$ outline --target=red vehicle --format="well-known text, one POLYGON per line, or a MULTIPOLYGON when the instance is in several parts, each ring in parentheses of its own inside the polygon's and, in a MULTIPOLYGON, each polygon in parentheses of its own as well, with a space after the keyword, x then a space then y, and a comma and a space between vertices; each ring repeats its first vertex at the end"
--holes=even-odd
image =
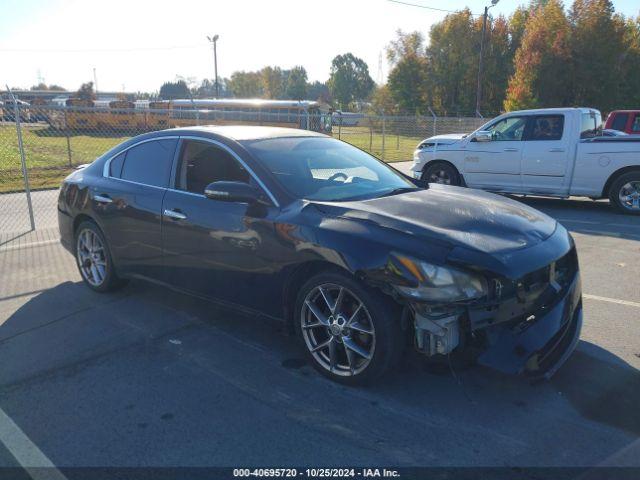
POLYGON ((608 116, 605 125, 605 129, 611 129, 621 131, 630 134, 640 134, 640 110, 617 110, 611 112, 608 116))

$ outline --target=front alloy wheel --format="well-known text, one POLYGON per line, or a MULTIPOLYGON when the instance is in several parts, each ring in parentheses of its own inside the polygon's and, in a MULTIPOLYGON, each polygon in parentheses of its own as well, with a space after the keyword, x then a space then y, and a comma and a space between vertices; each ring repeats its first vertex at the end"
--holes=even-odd
POLYGON ((374 354, 376 341, 375 332, 371 318, 361 299, 348 289, 340 285, 328 283, 315 287, 307 294, 302 311, 301 326, 302 334, 308 349, 318 364, 331 373, 342 376, 351 376, 359 374, 368 366, 374 354))
POLYGON ((393 299, 382 292, 359 281, 345 273, 331 271, 319 274, 309 279, 299 291, 296 303, 296 329, 310 361, 319 372, 333 380, 343 383, 352 384, 364 383, 383 374, 397 362, 404 347, 401 325, 402 309, 393 299))

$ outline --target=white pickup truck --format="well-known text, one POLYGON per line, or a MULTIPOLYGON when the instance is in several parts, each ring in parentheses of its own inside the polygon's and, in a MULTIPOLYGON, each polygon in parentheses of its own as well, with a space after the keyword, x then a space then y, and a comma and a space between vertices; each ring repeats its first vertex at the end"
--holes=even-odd
POLYGON ((489 121, 472 133, 434 136, 421 142, 414 153, 413 177, 433 182, 465 186, 497 192, 560 197, 583 196, 594 198, 607 198, 624 213, 640 215, 640 136, 603 136, 600 111, 588 108, 555 108, 517 111, 506 113, 489 121))

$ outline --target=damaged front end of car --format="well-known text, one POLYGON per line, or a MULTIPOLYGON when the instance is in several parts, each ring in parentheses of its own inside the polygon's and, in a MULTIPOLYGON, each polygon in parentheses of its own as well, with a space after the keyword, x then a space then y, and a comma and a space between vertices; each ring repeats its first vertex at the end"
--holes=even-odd
POLYGON ((398 299, 406 305, 405 312, 412 324, 415 349, 428 356, 447 355, 455 351, 471 352, 478 363, 511 374, 525 374, 535 377, 550 378, 568 358, 578 342, 582 321, 581 287, 577 255, 573 241, 567 231, 561 227, 552 237, 534 247, 512 252, 487 256, 472 254, 464 249, 453 249, 444 265, 436 265, 399 253, 391 253, 387 267, 397 279, 394 286, 398 299))

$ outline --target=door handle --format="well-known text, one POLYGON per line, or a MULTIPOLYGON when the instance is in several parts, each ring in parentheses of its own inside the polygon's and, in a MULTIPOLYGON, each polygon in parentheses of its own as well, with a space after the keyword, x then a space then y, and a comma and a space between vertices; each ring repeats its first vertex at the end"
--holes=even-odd
POLYGON ((517 152, 520 151, 516 148, 506 148, 505 147, 504 152, 517 152))
POLYGON ((188 217, 186 215, 176 210, 165 209, 163 213, 164 213, 164 216, 174 219, 179 220, 184 220, 188 217))
POLYGON ((565 149, 563 148, 553 148, 549 150, 549 152, 560 153, 565 152, 565 149))
POLYGON ((109 204, 114 202, 113 201, 109 196, 104 194, 100 195, 101 194, 95 194, 92 199, 99 203, 109 204))

